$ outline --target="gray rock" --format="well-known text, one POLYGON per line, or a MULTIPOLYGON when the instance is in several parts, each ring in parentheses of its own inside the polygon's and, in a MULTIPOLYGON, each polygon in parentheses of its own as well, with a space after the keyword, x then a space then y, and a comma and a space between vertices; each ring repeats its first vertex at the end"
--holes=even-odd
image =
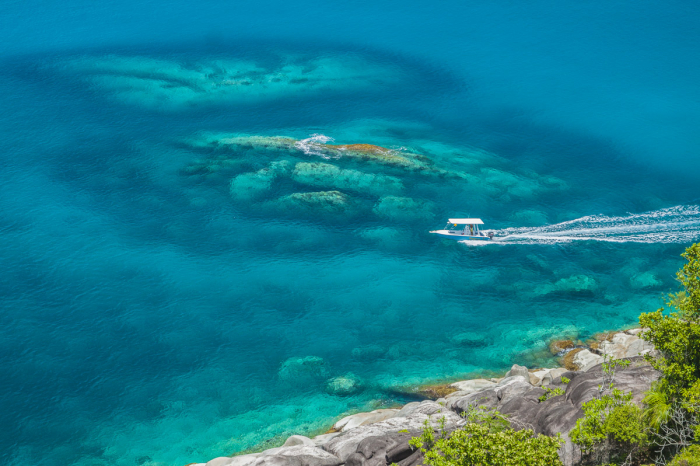
POLYGON ((299 445, 298 446, 284 447, 265 451, 251 464, 254 466, 338 466, 343 462, 338 458, 317 446, 299 445))
POLYGON ((421 402, 410 402, 402 407, 400 411, 394 416, 397 417, 405 417, 413 413, 414 410, 418 408, 421 404, 421 402))
POLYGON ((457 398, 449 398, 447 401, 447 407, 456 412, 461 413, 467 411, 470 406, 482 406, 486 408, 497 408, 512 398, 528 391, 533 388, 527 379, 521 376, 506 377, 494 387, 475 392, 463 397, 457 398))
POLYGON ((543 386, 547 386, 551 384, 556 379, 560 377, 563 373, 569 372, 564 368, 557 368, 549 371, 542 377, 541 384, 543 386))
POLYGON ((485 388, 493 387, 497 383, 492 380, 480 379, 474 379, 470 380, 462 381, 450 384, 450 386, 458 389, 458 391, 465 391, 472 392, 481 390, 485 388))
MULTIPOLYGON (((322 446, 323 449, 336 456, 346 462, 352 454, 357 452, 359 444, 364 440, 371 437, 382 437, 388 435, 394 436, 406 430, 410 432, 412 436, 419 435, 424 427, 424 423, 427 419, 433 427, 437 428, 441 418, 445 417, 445 427, 452 430, 465 422, 459 415, 432 401, 422 402, 410 415, 402 417, 395 417, 379 422, 367 425, 361 425, 352 429, 345 431, 322 446)), ((352 461, 359 461, 362 459, 354 455, 352 461)), ((363 454, 364 458, 369 458, 363 454)))
POLYGON ((575 354, 573 359, 573 363, 582 371, 586 371, 595 366, 601 363, 603 359, 601 356, 591 353, 588 349, 584 349, 575 354))
POLYGON ((313 446, 316 444, 309 438, 304 436, 298 435, 291 435, 285 442, 282 446, 285 447, 302 445, 313 446))
POLYGON ((527 367, 521 366, 514 364, 508 372, 506 373, 505 378, 508 378, 514 376, 521 376, 525 378, 529 381, 529 373, 527 367))
POLYGON ((211 460, 206 463, 206 466, 227 466, 231 463, 232 459, 231 457, 219 457, 211 460))
POLYGON ((335 432, 335 433, 324 434, 316 436, 312 440, 316 446, 319 446, 324 444, 341 434, 339 432, 335 432))
POLYGON ((257 460, 261 453, 256 453, 254 454, 241 455, 233 457, 222 457, 216 458, 206 463, 206 466, 244 466, 251 465, 257 460))
MULTIPOLYGON (((643 396, 643 392, 649 389, 652 382, 659 378, 659 373, 654 369, 640 357, 628 358, 632 362, 630 366, 626 368, 617 368, 615 378, 615 387, 623 391, 627 392, 631 391, 634 395, 633 400, 636 403, 640 403, 643 396)), ((594 398, 597 392, 597 388, 602 378, 602 365, 599 364, 588 370, 585 374, 581 374, 572 379, 567 388, 566 393, 566 398, 576 406, 580 408, 582 404, 594 398)))
POLYGON ((400 411, 397 409, 379 409, 366 413, 360 413, 344 417, 333 425, 333 429, 344 432, 358 426, 370 424, 388 419, 393 417, 400 411))

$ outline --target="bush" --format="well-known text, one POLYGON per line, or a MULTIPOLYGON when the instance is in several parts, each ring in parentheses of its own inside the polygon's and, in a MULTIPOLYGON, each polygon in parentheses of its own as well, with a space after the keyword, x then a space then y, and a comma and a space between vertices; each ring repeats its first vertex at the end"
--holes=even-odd
POLYGON ((594 462, 624 461, 645 445, 647 441, 646 429, 642 420, 642 409, 631 403, 632 393, 626 394, 617 389, 613 388, 611 394, 607 394, 589 401, 583 404, 584 417, 578 420, 575 428, 571 431, 570 435, 572 442, 580 446, 585 455, 594 462))
MULTIPOLYGON (((645 418, 651 428, 650 433, 653 445, 658 455, 657 462, 662 462, 683 448, 689 458, 698 453, 698 447, 691 445, 699 440, 700 434, 699 414, 700 406, 700 243, 688 247, 682 256, 687 262, 676 274, 677 280, 682 286, 682 290, 667 297, 666 303, 673 311, 668 312, 664 309, 640 315, 640 324, 647 329, 640 336, 654 345, 658 354, 645 356, 652 366, 663 374, 646 395, 643 401, 646 405, 645 418)), ((688 461, 680 455, 676 455, 673 464, 681 465, 688 461)))
POLYGON ((693 445, 684 449, 679 455, 675 456, 668 466, 700 466, 700 445, 693 445))
POLYGON ((424 463, 431 466, 456 466, 469 465, 492 466, 558 466, 562 465, 557 453, 561 443, 559 438, 549 437, 541 435, 535 437, 530 429, 517 431, 510 429, 498 432, 491 431, 488 426, 482 424, 470 423, 447 438, 437 440, 431 449, 425 452, 424 463))
POLYGON ((468 423, 463 428, 448 434, 444 429, 444 417, 441 423, 437 438, 433 429, 427 420, 422 435, 411 440, 410 445, 420 449, 425 455, 424 464, 431 466, 562 466, 557 452, 563 442, 559 435, 552 437, 541 435, 535 436, 532 430, 526 429, 516 431, 510 427, 506 417, 494 410, 471 407, 464 415, 468 423))
POLYGON ((642 326, 647 328, 641 337, 653 344, 659 353, 657 357, 645 356, 652 366, 663 373, 663 377, 654 389, 663 394, 670 402, 677 401, 688 396, 688 391, 700 378, 700 243, 691 245, 682 255, 688 262, 675 274, 682 287, 682 291, 668 296, 667 305, 677 310, 664 315, 664 308, 652 313, 641 314, 639 321, 642 326))

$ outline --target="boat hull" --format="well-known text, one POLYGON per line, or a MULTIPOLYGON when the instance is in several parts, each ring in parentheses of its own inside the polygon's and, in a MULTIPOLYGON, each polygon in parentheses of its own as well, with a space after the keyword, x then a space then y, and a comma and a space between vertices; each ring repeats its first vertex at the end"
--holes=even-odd
POLYGON ((493 241, 489 236, 480 236, 465 234, 459 231, 441 230, 437 230, 435 231, 430 231, 430 233, 435 234, 439 236, 444 238, 457 240, 462 241, 493 241))

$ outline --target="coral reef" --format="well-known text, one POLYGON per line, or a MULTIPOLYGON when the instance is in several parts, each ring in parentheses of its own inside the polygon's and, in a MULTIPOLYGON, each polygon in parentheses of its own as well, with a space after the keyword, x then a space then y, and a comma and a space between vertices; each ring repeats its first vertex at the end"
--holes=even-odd
MULTIPOLYGON (((216 183, 228 177, 232 198, 244 205, 262 201, 275 185, 283 195, 275 201, 268 196, 263 204, 268 210, 287 211, 316 209, 320 212, 348 213, 356 207, 374 202, 373 213, 379 217, 399 222, 434 221, 434 205, 431 199, 441 197, 438 193, 446 189, 479 203, 493 199, 506 200, 513 196, 523 199, 554 190, 566 189, 566 184, 555 178, 521 170, 511 172, 503 169, 504 161, 495 155, 474 149, 428 144, 428 148, 443 151, 426 157, 420 147, 403 147, 396 149, 368 143, 334 144, 331 138, 318 134, 306 139, 297 139, 289 137, 218 133, 202 133, 182 141, 184 148, 200 155, 180 173, 192 177, 192 181, 216 183), (299 193, 299 184, 318 189, 317 193, 299 193), (358 202, 351 202, 348 192, 352 192, 358 202), (426 191, 431 198, 424 199, 426 191), (309 158, 323 159, 314 161, 309 158)), ((522 210, 513 217, 526 223, 539 224, 547 221, 546 216, 538 211, 522 210)), ((557 283, 546 289, 537 290, 536 294, 543 295, 557 291, 582 292, 577 284, 557 283)))
POLYGON ((269 167, 261 169, 255 172, 245 173, 239 175, 233 178, 230 185, 230 193, 234 199, 241 199, 248 200, 256 198, 262 195, 271 188, 272 182, 276 177, 289 171, 289 163, 285 161, 273 162, 269 167))
POLYGON ((305 357, 292 357, 283 362, 278 372, 279 379, 293 381, 322 378, 327 377, 329 372, 327 365, 323 358, 311 356, 305 357))
POLYGON ((423 155, 409 151, 392 149, 369 144, 357 144, 337 145, 327 144, 327 138, 314 137, 302 140, 277 136, 254 136, 211 133, 206 133, 184 141, 186 146, 201 151, 224 151, 236 153, 247 150, 266 151, 278 152, 283 151, 298 155, 315 156, 327 159, 338 159, 343 158, 365 163, 398 169, 402 171, 426 175, 441 176, 464 178, 462 173, 438 167, 431 159, 423 155))
POLYGON ((485 336, 482 334, 474 332, 463 332, 456 335, 451 338, 452 342, 459 345, 469 347, 474 347, 485 346, 487 343, 485 336))
POLYGON ((83 56, 62 61, 51 67, 52 71, 79 77, 100 93, 105 93, 119 101, 161 111, 170 111, 211 105, 238 104, 290 97, 298 97, 322 91, 344 91, 362 88, 372 88, 394 82, 400 78, 400 74, 390 65, 369 60, 362 56, 345 53, 312 58, 297 54, 279 55, 275 66, 270 60, 260 61, 229 58, 195 59, 156 59, 145 56, 106 55, 98 56, 83 56))
POLYGON ((540 286, 535 289, 535 295, 540 296, 544 296, 555 293, 578 295, 592 295, 598 288, 598 284, 595 279, 586 275, 581 274, 579 275, 573 275, 567 278, 563 278, 552 284, 547 284, 540 286))
POLYGON ((279 199, 279 205, 283 207, 311 211, 320 211, 328 213, 338 214, 351 213, 354 209, 354 204, 351 197, 339 191, 323 191, 317 192, 294 193, 283 197, 279 199))
POLYGON ((317 187, 331 187, 339 189, 347 189, 377 195, 401 191, 404 187, 399 179, 391 176, 363 172, 351 169, 343 169, 327 163, 315 163, 301 162, 296 165, 292 173, 292 179, 299 183, 317 187))
POLYGON ((363 387, 360 379, 352 373, 349 373, 345 375, 334 377, 327 382, 326 387, 326 392, 333 395, 340 396, 349 396, 362 391, 363 387))
POLYGON ((372 211, 380 217, 385 217, 394 220, 429 220, 433 218, 432 203, 427 201, 417 200, 408 197, 390 196, 386 196, 379 199, 372 211))

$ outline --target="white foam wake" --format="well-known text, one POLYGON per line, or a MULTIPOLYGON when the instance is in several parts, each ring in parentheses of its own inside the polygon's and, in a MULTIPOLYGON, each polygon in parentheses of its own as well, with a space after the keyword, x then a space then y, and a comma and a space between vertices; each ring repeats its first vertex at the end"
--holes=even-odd
POLYGON ((579 241, 631 242, 644 243, 687 243, 700 241, 700 206, 692 205, 690 206, 679 206, 638 214, 630 214, 626 216, 612 217, 601 215, 594 215, 556 224, 537 227, 511 228, 496 230, 494 240, 502 244, 549 244, 579 241))

